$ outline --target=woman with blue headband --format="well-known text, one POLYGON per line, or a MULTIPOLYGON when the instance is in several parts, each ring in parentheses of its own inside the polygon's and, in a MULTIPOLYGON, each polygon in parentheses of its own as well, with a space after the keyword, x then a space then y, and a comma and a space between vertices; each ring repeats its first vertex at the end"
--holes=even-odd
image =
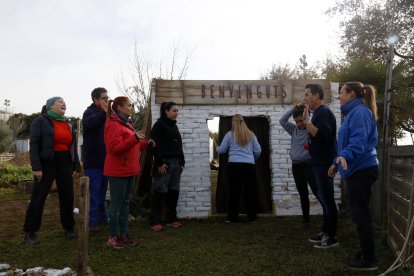
POLYGON ((75 173, 80 171, 80 165, 77 152, 76 144, 76 131, 72 124, 64 117, 66 109, 66 105, 62 97, 52 97, 46 101, 46 112, 42 112, 33 122, 30 128, 30 159, 34 180, 32 194, 26 214, 24 226, 25 236, 24 240, 26 244, 33 245, 39 243, 36 233, 40 228, 45 202, 54 180, 56 181, 59 198, 60 212, 60 217, 65 237, 70 238, 75 238, 74 228, 73 205, 74 198, 73 183, 73 177, 75 173))

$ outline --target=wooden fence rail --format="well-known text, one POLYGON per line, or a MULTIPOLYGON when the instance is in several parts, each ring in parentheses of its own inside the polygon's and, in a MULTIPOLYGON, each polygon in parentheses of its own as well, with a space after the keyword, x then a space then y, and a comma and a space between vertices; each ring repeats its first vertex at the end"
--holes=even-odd
POLYGON ((15 156, 15 154, 13 153, 1 153, 0 156, 0 162, 6 162, 14 158, 15 156))

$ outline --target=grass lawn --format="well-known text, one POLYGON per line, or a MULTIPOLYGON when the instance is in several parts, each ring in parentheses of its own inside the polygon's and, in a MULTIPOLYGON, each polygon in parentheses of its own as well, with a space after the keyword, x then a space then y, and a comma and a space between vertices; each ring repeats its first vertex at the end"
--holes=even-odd
MULTIPOLYGON (((163 233, 150 231, 146 222, 134 221, 130 223, 130 234, 139 240, 139 246, 120 250, 111 249, 105 245, 107 237, 106 231, 94 233, 90 237, 89 264, 96 275, 375 275, 386 270, 394 259, 386 243, 384 233, 376 232, 377 250, 379 259, 380 269, 377 273, 367 274, 355 272, 345 268, 341 261, 349 255, 353 255, 357 246, 357 240, 354 227, 348 216, 340 216, 338 230, 339 247, 326 250, 314 249, 307 239, 319 231, 317 225, 321 223, 321 216, 312 217, 312 227, 304 230, 297 230, 294 226, 300 221, 300 217, 259 217, 257 224, 225 224, 222 216, 203 220, 184 220, 184 227, 180 229, 167 228, 163 233)), ((52 193, 47 201, 41 229, 38 234, 41 243, 35 246, 28 246, 23 243, 22 225, 29 195, 15 192, 10 189, 0 189, 0 263, 7 263, 14 267, 25 269, 38 266, 61 269, 68 266, 76 270, 76 241, 64 239, 60 224, 56 193, 52 193)), ((390 275, 413 275, 408 271, 398 271, 390 275)))

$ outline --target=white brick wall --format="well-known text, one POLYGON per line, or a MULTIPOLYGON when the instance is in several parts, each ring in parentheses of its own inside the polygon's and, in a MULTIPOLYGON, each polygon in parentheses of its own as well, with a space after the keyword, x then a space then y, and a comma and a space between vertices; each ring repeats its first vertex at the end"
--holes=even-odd
MULTIPOLYGON (((177 209, 179 217, 207 217, 211 215, 211 196, 210 191, 211 185, 209 159, 209 141, 207 120, 220 115, 231 116, 238 113, 244 116, 266 116, 269 121, 270 129, 270 157, 273 210, 273 214, 278 216, 291 215, 301 215, 300 200, 293 178, 289 153, 290 147, 290 137, 279 124, 279 119, 293 105, 230 105, 226 106, 220 105, 185 105, 180 107, 177 125, 182 136, 186 165, 181 178, 180 196, 177 209)), ((338 129, 340 124, 340 107, 337 99, 338 84, 333 82, 331 86, 333 102, 328 105, 333 111, 337 119, 338 129)), ((156 97, 152 96, 151 108, 153 125, 159 117, 159 105, 154 102, 156 97)), ((311 214, 321 214, 322 210, 319 204, 311 194, 311 214)), ((338 204, 341 198, 339 184, 340 180, 338 176, 335 180, 335 197, 338 204)))

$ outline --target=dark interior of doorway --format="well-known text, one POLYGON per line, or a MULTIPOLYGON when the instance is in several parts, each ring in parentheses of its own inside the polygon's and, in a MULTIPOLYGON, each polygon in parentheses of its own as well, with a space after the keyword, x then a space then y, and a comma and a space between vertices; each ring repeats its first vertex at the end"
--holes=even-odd
MULTIPOLYGON (((272 213, 271 188, 270 159, 270 145, 269 141, 270 135, 270 131, 269 122, 267 118, 263 116, 257 116, 255 117, 244 117, 246 123, 250 130, 254 132, 262 149, 262 152, 259 158, 256 162, 256 170, 257 198, 258 205, 257 208, 258 213, 272 213)), ((217 184, 216 199, 216 213, 226 213, 229 193, 229 182, 227 170, 228 156, 227 154, 221 154, 219 158, 219 168, 217 184)), ((219 141, 221 142, 224 136, 231 128, 232 116, 221 116, 219 123, 219 141)), ((240 213, 245 213, 244 192, 242 189, 240 199, 240 213)))

